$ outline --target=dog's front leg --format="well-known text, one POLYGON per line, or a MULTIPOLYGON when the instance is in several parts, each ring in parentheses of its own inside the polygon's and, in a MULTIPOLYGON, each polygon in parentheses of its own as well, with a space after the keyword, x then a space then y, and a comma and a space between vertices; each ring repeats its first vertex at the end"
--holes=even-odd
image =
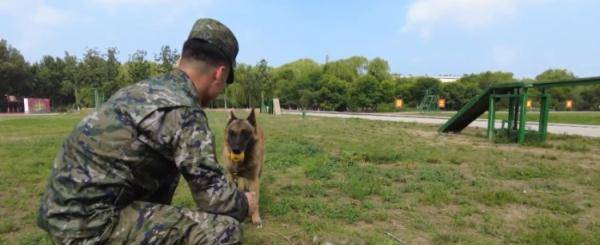
POLYGON ((226 179, 227 179, 229 183, 235 183, 236 181, 234 176, 231 170, 227 170, 225 174, 226 175, 226 179))
MULTIPOLYGON (((260 188, 259 179, 257 175, 252 178, 253 179, 248 179, 248 186, 250 191, 255 193, 257 204, 259 203, 259 196, 260 188)), ((259 205, 257 205, 257 209, 256 210, 251 216, 252 223, 258 228, 262 228, 262 221, 259 214, 259 205)))

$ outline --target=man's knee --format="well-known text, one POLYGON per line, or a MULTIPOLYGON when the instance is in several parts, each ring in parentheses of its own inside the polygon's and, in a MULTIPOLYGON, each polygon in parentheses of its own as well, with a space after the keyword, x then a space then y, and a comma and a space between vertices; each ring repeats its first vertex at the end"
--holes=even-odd
POLYGON ((189 237, 189 244, 237 244, 241 243, 242 235, 242 228, 239 222, 232 217, 220 215, 208 214, 201 220, 196 220, 197 224, 190 230, 189 237))
POLYGON ((220 229, 214 231, 218 234, 217 243, 224 244, 222 243, 229 244, 236 244, 241 243, 242 235, 242 228, 240 223, 234 218, 227 216, 220 216, 221 219, 223 219, 223 224, 219 227, 220 229))

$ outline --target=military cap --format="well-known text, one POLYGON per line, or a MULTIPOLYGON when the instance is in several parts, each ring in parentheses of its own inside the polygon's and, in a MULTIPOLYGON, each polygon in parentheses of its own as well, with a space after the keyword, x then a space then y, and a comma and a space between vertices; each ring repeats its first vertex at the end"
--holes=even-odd
POLYGON ((230 63, 231 67, 227 83, 232 83, 234 79, 234 70, 236 63, 235 59, 239 50, 237 39, 228 27, 216 20, 208 18, 201 18, 195 22, 187 39, 201 39, 213 45, 226 56, 230 63))

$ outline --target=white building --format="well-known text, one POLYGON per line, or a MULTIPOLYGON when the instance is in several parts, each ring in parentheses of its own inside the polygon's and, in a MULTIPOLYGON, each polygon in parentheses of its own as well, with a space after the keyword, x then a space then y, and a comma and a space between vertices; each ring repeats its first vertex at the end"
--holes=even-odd
POLYGON ((462 75, 439 75, 435 76, 423 75, 403 74, 399 74, 401 75, 395 75, 403 78, 422 77, 428 77, 435 78, 439 80, 443 83, 454 82, 463 77, 462 75))
POLYGON ((442 83, 452 82, 456 81, 461 78, 462 78, 462 76, 454 75, 439 75, 437 76, 431 76, 431 77, 439 79, 442 83))

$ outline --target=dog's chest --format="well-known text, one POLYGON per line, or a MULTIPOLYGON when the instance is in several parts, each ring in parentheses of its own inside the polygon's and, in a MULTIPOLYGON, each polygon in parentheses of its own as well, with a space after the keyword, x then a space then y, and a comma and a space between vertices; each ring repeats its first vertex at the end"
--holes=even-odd
POLYGON ((237 164, 233 164, 231 171, 236 175, 238 176, 242 176, 242 177, 250 175, 253 171, 253 167, 251 164, 244 162, 245 163, 237 164))

